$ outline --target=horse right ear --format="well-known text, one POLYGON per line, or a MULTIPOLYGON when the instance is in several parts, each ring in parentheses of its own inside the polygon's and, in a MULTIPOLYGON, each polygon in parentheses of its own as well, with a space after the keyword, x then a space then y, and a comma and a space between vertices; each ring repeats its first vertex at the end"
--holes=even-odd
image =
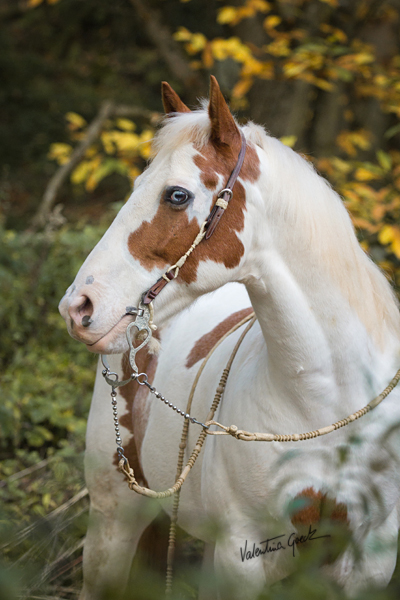
POLYGON ((162 82, 162 100, 164 108, 166 114, 175 113, 186 113, 191 111, 182 101, 178 95, 171 87, 167 82, 162 82))

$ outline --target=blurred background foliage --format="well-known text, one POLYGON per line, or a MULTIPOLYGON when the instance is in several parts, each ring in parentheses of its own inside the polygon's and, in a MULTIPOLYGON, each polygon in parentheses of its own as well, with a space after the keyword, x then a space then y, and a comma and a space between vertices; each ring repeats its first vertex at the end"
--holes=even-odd
MULTIPOLYGON (((3 141, 0 147, 0 344, 2 401, 0 405, 0 540, 6 564, 14 564, 15 576, 0 573, 0 598, 12 599, 17 580, 23 577, 22 596, 76 598, 87 504, 82 472, 85 424, 94 377, 96 358, 68 337, 56 306, 87 254, 106 229, 150 156, 150 143, 161 112, 160 81, 167 79, 189 106, 196 106, 198 97, 207 96, 209 73, 215 74, 240 123, 252 119, 311 160, 344 198, 364 248, 400 290, 400 0, 235 0, 229 4, 222 0, 2 0, 0 5, 0 136, 3 141)), ((270 598, 303 597, 340 597, 339 592, 315 573, 312 560, 291 587, 277 587, 270 598), (319 585, 309 590, 310 578, 319 585)), ((371 593, 374 598, 398 597, 398 574, 388 592, 371 593)), ((189 580, 181 584, 183 597, 195 597, 189 580)))

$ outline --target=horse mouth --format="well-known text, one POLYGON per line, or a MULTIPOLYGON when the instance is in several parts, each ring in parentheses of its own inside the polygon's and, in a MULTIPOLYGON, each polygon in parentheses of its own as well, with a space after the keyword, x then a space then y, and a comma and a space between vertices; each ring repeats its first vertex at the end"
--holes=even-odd
POLYGON ((82 341, 90 352, 106 354, 123 352, 128 348, 128 344, 125 338, 124 334, 128 325, 135 318, 125 313, 109 330, 93 342, 89 342, 82 339, 79 341, 82 341))

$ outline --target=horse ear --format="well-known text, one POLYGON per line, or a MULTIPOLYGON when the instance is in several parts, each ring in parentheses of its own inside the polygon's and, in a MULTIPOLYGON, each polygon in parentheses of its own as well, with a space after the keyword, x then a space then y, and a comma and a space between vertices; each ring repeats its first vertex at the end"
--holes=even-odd
POLYGON ((218 83, 215 77, 211 75, 210 80, 210 97, 208 110, 211 123, 211 139, 217 142, 221 142, 230 146, 241 143, 241 138, 239 130, 223 96, 218 83))
POLYGON ((162 100, 164 108, 166 114, 177 113, 192 112, 182 101, 178 95, 165 80, 162 84, 162 100))

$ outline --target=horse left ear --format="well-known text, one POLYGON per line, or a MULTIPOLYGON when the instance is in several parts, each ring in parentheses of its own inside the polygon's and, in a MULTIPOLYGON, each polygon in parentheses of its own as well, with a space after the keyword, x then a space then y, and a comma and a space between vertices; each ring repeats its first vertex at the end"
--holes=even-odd
POLYGON ((241 144, 241 135, 227 104, 223 96, 218 83, 215 77, 211 75, 210 80, 210 95, 208 112, 211 122, 211 139, 216 142, 220 142, 232 146, 232 145, 241 144))
POLYGON ((162 100, 164 108, 166 114, 175 113, 179 113, 192 112, 182 101, 178 95, 167 82, 163 81, 162 84, 162 100))

